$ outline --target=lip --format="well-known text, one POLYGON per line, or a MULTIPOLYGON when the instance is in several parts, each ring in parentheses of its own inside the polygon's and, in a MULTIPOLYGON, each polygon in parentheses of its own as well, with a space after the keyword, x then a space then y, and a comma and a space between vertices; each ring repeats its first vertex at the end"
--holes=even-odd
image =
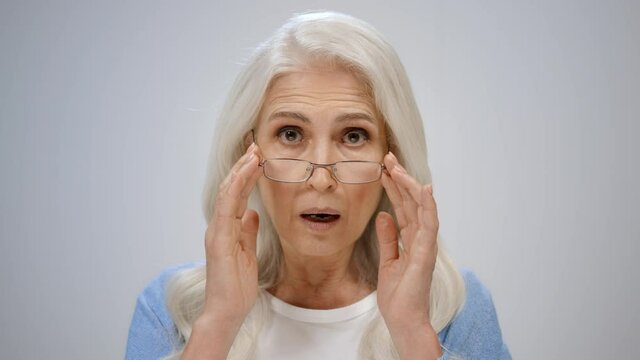
POLYGON ((314 208, 309 208, 304 210, 300 212, 300 215, 307 214, 318 214, 320 213, 332 215, 341 215, 339 211, 334 209, 330 207, 321 207, 323 208, 316 207, 312 207, 314 208))
POLYGON ((316 232, 322 232, 327 231, 336 226, 340 222, 342 217, 340 211, 330 207, 312 207, 304 210, 299 213, 299 218, 305 226, 310 230, 316 232), (302 215, 311 214, 321 214, 337 215, 338 217, 336 220, 328 222, 315 222, 307 219, 302 215))
POLYGON ((320 232, 327 231, 334 227, 341 221, 341 217, 339 217, 335 220, 328 222, 317 222, 311 221, 302 216, 302 213, 299 217, 299 218, 306 227, 312 231, 316 232, 320 232))

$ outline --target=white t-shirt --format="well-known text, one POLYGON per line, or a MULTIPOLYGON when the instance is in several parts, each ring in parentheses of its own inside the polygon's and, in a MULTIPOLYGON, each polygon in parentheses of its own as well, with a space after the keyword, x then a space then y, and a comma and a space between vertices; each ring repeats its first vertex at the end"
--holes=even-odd
POLYGON ((352 305, 336 309, 322 310, 300 308, 284 302, 268 293, 267 295, 271 310, 271 319, 265 326, 257 344, 256 355, 256 360, 291 359, 300 360, 357 359, 358 350, 364 330, 373 318, 377 305, 375 291, 352 305))

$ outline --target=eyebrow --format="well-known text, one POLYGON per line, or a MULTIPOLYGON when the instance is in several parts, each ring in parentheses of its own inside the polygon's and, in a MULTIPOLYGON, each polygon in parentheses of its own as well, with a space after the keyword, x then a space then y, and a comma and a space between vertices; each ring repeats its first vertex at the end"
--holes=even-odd
MULTIPOLYGON (((276 112, 269 116, 268 121, 270 121, 276 118, 290 118, 299 120, 306 123, 310 122, 309 118, 302 114, 298 112, 284 111, 276 112)), ((361 119, 365 120, 374 124, 376 123, 373 117, 368 114, 367 113, 349 113, 343 114, 337 117, 335 121, 340 122, 350 120, 361 119)))

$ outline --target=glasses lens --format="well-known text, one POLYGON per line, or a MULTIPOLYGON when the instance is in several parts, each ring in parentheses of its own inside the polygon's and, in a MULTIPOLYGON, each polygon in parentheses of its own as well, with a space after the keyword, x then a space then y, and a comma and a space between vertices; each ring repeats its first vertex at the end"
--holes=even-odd
POLYGON ((290 159, 271 159, 264 162, 264 173, 266 177, 272 180, 284 182, 300 182, 305 181, 312 168, 307 161, 290 159))
POLYGON ((335 164, 334 171, 336 178, 343 183, 350 183, 355 184, 372 182, 378 180, 380 177, 382 168, 380 164, 376 162, 360 161, 343 161, 335 164))

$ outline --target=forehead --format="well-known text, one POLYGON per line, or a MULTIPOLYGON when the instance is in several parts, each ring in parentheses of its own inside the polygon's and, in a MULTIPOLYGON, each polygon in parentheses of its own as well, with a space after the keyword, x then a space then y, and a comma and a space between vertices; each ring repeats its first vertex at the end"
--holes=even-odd
POLYGON ((293 71, 282 75, 274 79, 267 92, 263 106, 263 114, 275 111, 281 111, 283 107, 294 107, 307 108, 312 111, 329 109, 346 111, 350 109, 368 112, 372 118, 378 118, 373 99, 365 83, 349 71, 341 69, 308 68, 293 71))
POLYGON ((276 77, 271 85, 270 91, 271 93, 296 89, 300 90, 305 89, 307 90, 314 89, 318 91, 326 90, 347 89, 360 93, 365 97, 367 94, 363 81, 359 79, 351 72, 339 67, 332 68, 315 66, 317 67, 313 67, 297 68, 276 77))

